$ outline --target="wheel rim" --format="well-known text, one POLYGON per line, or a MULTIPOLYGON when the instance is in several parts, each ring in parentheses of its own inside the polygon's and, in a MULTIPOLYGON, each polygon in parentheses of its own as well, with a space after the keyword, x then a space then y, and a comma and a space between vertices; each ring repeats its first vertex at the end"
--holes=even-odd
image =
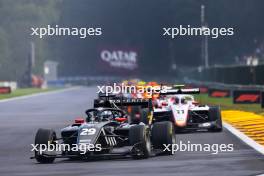
POLYGON ((151 149, 151 145, 149 137, 147 137, 146 144, 146 148, 149 153, 151 149))
POLYGON ((149 131, 146 130, 145 137, 145 146, 146 154, 149 155, 151 151, 151 144, 150 140, 149 131))
POLYGON ((172 134, 172 144, 175 144, 176 143, 176 139, 175 134, 172 134))

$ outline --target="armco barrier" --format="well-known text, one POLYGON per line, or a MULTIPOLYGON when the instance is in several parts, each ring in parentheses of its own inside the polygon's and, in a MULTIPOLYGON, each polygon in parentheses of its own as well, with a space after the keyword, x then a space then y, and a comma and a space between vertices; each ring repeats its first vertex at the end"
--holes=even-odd
POLYGON ((225 89, 219 89, 209 88, 208 91, 208 95, 211 97, 219 97, 217 98, 230 97, 231 95, 231 90, 225 89))
POLYGON ((260 104, 261 100, 261 92, 259 91, 243 90, 234 90, 233 93, 233 103, 236 104, 260 104))

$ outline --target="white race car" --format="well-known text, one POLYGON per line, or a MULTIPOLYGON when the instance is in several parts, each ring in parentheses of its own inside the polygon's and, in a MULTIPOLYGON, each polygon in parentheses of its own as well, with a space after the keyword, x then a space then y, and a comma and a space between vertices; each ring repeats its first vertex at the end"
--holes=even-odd
POLYGON ((218 106, 199 105, 199 103, 195 100, 193 95, 190 94, 195 93, 199 93, 199 89, 173 89, 165 92, 161 94, 159 99, 157 99, 154 105, 153 122, 160 121, 164 121, 168 120, 172 121, 175 126, 175 131, 192 130, 203 130, 205 129, 209 131, 218 132, 222 132, 222 123, 220 109, 218 106))

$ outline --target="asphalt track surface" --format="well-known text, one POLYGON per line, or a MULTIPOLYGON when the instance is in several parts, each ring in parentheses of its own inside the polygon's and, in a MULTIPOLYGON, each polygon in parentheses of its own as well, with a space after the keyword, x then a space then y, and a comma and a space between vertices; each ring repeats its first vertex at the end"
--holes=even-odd
POLYGON ((67 159, 56 159, 55 164, 39 164, 34 160, 28 159, 33 155, 30 144, 34 142, 34 136, 38 128, 43 127, 48 128, 59 129, 72 122, 73 117, 84 116, 84 111, 92 106, 92 101, 95 96, 96 88, 81 88, 58 93, 42 95, 24 99, 0 103, 0 176, 11 176, 15 175, 24 176, 30 176, 47 175, 54 176, 61 175, 65 176, 78 175, 95 175, 99 176, 106 175, 146 175, 157 176, 164 175, 168 176, 173 175, 185 176, 198 175, 204 176, 209 175, 229 176, 242 175, 256 175, 264 173, 264 156, 259 154, 231 134, 225 130, 221 133, 200 133, 180 134, 176 136, 178 143, 182 140, 184 142, 190 141, 191 143, 212 144, 234 144, 234 152, 222 152, 218 154, 212 154, 209 152, 178 152, 173 156, 157 156, 144 160, 134 160, 130 158, 107 160, 85 161, 71 161, 67 159))

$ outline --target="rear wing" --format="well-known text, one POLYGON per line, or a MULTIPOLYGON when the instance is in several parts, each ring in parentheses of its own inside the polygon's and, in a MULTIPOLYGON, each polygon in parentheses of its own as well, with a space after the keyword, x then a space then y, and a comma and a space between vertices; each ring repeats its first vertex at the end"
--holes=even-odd
POLYGON ((98 98, 102 98, 109 99, 107 98, 111 99, 112 98, 117 97, 117 94, 111 93, 112 94, 107 93, 109 94, 103 93, 98 93, 98 98))
POLYGON ((167 89, 161 90, 160 95, 168 95, 183 94, 198 94, 200 93, 200 89, 198 88, 188 88, 184 89, 185 88, 181 89, 167 89))
POLYGON ((152 103, 151 99, 147 99, 131 98, 117 98, 115 99, 107 99, 109 100, 98 99, 94 100, 94 106, 95 108, 100 107, 115 107, 134 106, 141 106, 143 108, 152 108, 152 103))

